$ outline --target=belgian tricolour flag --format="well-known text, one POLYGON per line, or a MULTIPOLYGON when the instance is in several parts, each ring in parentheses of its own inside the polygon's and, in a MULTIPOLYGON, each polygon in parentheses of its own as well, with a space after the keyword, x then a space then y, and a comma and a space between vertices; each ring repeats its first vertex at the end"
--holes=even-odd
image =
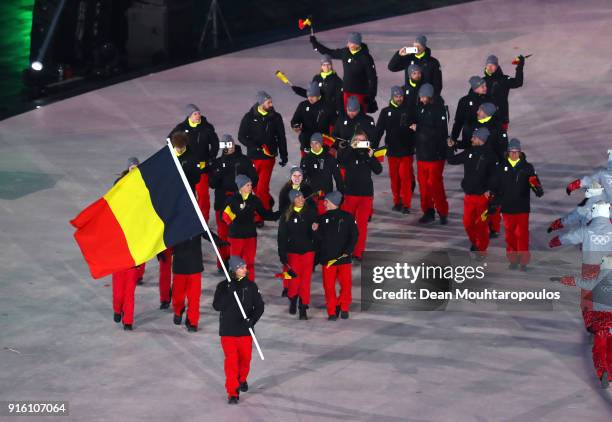
POLYGON ((170 144, 162 149, 124 176, 102 197, 83 210, 71 223, 77 229, 74 235, 88 265, 93 278, 99 278, 143 263, 152 258, 165 249, 202 233, 204 229, 194 205, 195 201, 184 174, 170 144))

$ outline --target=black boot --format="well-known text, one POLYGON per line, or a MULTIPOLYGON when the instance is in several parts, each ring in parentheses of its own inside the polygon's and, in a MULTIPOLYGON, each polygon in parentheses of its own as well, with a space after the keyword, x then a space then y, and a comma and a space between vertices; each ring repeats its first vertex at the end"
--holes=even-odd
POLYGON ((519 265, 518 263, 510 263, 508 267, 508 269, 513 270, 514 270, 518 269, 519 265))
POLYGON ((121 313, 114 313, 113 319, 115 323, 117 323, 121 322, 122 317, 121 313))
POLYGON ((246 381, 242 383, 240 383, 239 390, 242 392, 248 392, 248 384, 246 381))
POLYGON ((403 208, 401 204, 397 203, 399 204, 394 204, 393 208, 392 206, 392 211, 400 212, 402 209, 403 208))
POLYGON ((184 308, 179 315, 174 315, 173 321, 175 325, 181 325, 182 321, 182 317, 184 312, 184 308))
POLYGON ((299 320, 308 320, 307 312, 308 306, 309 305, 300 305, 299 308, 299 320))
POLYGON ((443 225, 447 225, 448 223, 448 221, 447 216, 441 216, 440 214, 439 218, 440 224, 443 225))
POLYGON ((170 304, 170 302, 168 301, 164 301, 160 302, 160 310, 167 309, 169 308, 170 304))
POLYGON ((228 399, 228 404, 233 405, 235 405, 239 403, 239 397, 237 396, 230 396, 228 399))
POLYGON ((410 208, 406 207, 403 207, 401 211, 404 214, 410 214, 410 208))
POLYGON ((294 315, 296 314, 297 310, 297 306, 298 296, 296 296, 292 298, 289 298, 290 303, 289 308, 289 314, 294 315))
POLYGON ((490 239, 494 239, 499 237, 499 236, 498 232, 491 230, 489 236, 490 239))
POLYGON ((124 324, 123 326, 124 330, 128 331, 132 331, 133 329, 133 328, 132 324, 124 324))
POLYGON ((349 312, 347 311, 341 311, 341 319, 349 319, 349 312))
POLYGON ((335 317, 337 318, 340 314, 340 306, 336 306, 335 313, 335 317))
POLYGON ((435 213, 434 209, 428 209, 423 215, 418 221, 418 222, 422 224, 426 224, 434 221, 435 219, 435 213))

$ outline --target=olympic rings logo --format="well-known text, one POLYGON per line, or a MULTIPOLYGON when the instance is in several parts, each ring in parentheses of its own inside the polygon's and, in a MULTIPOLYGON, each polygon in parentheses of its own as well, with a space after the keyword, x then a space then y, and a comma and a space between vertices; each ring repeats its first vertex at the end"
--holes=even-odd
POLYGON ((608 235, 591 235, 590 237, 590 241, 595 245, 604 245, 610 242, 610 236, 608 235))

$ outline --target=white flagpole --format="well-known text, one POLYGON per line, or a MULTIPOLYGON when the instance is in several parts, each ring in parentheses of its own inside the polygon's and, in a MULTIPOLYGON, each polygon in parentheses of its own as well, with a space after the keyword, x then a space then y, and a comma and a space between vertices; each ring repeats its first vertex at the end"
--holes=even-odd
MULTIPOLYGON (((167 144, 174 162, 178 170, 195 210, 203 228, 209 237, 211 243, 218 259, 221 264, 224 273, 228 282, 230 282, 230 278, 229 274, 208 226, 198 205, 195 197, 184 173, 175 151, 171 144, 170 140, 167 140, 167 144)), ((249 331, 251 336, 260 356, 261 360, 265 359, 253 330, 250 326, 249 331)), ((245 321, 247 317, 239 298, 234 291, 234 295, 245 321)))

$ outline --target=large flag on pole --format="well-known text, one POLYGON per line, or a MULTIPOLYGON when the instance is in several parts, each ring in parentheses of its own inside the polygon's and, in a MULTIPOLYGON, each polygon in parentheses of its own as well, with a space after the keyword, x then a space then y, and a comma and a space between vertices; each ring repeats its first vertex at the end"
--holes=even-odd
POLYGON ((88 265, 93 278, 99 278, 144 263, 164 250, 203 232, 204 228, 194 206, 185 177, 169 144, 123 177, 102 197, 83 210, 71 223, 77 229, 74 236, 88 265))

